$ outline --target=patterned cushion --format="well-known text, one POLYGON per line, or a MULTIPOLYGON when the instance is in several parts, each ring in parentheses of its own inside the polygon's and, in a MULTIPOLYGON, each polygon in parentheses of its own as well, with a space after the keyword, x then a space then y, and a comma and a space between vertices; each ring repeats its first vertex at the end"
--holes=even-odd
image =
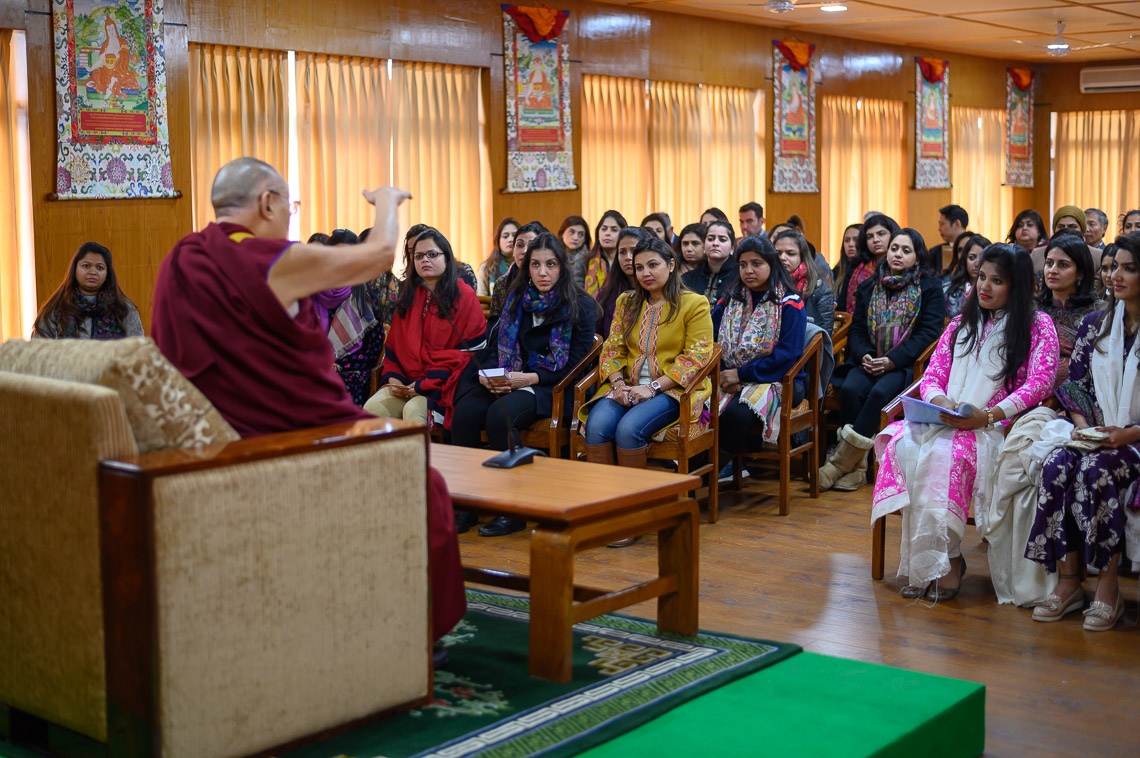
MULTIPOLYGON (((674 424, 659 431, 651 437, 653 442, 678 442, 680 439, 680 424, 674 424)), ((689 439, 694 439, 699 437, 708 431, 710 427, 706 424, 694 423, 689 425, 689 439)))
POLYGON ((117 392, 123 404, 140 452, 192 447, 238 440, 239 436, 198 389, 168 362, 149 338, 129 338, 113 341, 71 340, 10 340, 0 346, 0 370, 68 381, 102 385, 117 392))

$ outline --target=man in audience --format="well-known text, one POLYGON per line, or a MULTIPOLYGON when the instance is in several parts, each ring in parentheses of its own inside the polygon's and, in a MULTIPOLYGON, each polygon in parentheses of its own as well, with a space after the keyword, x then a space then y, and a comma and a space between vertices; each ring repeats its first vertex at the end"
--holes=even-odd
MULTIPOLYGON (((375 223, 367 240, 355 246, 335 248, 290 242, 286 237, 292 212, 288 184, 274 168, 254 158, 239 158, 220 168, 210 194, 218 221, 181 239, 162 263, 156 281, 152 326, 154 341, 169 360, 198 387, 243 437, 370 419, 370 415, 355 405, 335 370, 333 349, 310 298, 319 291, 363 283, 390 270, 398 244, 397 207, 410 195, 390 187, 364 192, 364 197, 376 207, 375 223)), ((429 505, 430 555, 434 637, 438 639, 455 625, 465 612, 465 596, 451 500, 441 474, 430 469, 429 505)))
POLYGON ((1106 233, 1108 225, 1108 218, 1104 211, 1096 208, 1087 208, 1085 212, 1086 229, 1085 234, 1085 239, 1090 248, 1099 249, 1103 249, 1104 245, 1104 237, 1106 233))
POLYGON ((764 232, 765 216, 763 207, 759 204, 753 201, 742 205, 739 210, 739 225, 742 237, 753 236, 759 235, 764 232))
POLYGON ((941 261, 943 269, 949 268, 953 255, 953 245, 956 239, 967 229, 969 220, 968 213, 959 205, 951 204, 939 209, 938 232, 944 242, 929 251, 929 259, 934 262, 941 261))

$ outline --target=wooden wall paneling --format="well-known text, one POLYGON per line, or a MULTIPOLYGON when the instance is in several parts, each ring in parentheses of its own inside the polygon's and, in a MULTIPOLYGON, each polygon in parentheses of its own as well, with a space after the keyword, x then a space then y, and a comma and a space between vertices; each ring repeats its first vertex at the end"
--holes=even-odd
MULTIPOLYGON (((625 7, 591 4, 582 4, 576 9, 571 5, 571 19, 576 29, 576 43, 571 52, 572 58, 581 60, 581 73, 621 77, 650 78, 650 43, 652 19, 665 14, 629 9, 625 7)), ((668 44, 654 36, 653 45, 668 44)))
POLYGON ((154 282, 159 264, 176 241, 191 229, 190 192, 190 143, 189 130, 186 27, 166 24, 167 84, 169 129, 174 186, 186 194, 179 199, 147 199, 50 201, 46 197, 55 190, 56 158, 56 106, 51 18, 47 15, 29 15, 27 28, 30 148, 37 293, 41 305, 65 277, 68 264, 77 247, 86 240, 97 241, 111 249, 120 286, 139 308, 144 324, 149 326, 154 282))
POLYGON ((1084 111, 1140 109, 1140 92, 1081 94, 1079 87, 1079 77, 1081 69, 1112 66, 1140 65, 1140 58, 1131 60, 1107 61, 1094 64, 1089 62, 1069 63, 1057 63, 1040 67, 1032 66, 1036 70, 1042 70, 1042 84, 1045 92, 1039 91, 1039 100, 1049 100, 1052 111, 1084 111))
POLYGON ((771 29, 711 19, 701 19, 699 24, 692 16, 669 13, 654 13, 651 20, 652 43, 649 47, 649 79, 656 81, 669 81, 760 89, 769 86, 767 78, 771 76, 771 29))
POLYGON ((25 28, 25 12, 28 8, 28 4, 30 0, 0 0, 0 28, 5 29, 19 29, 21 30, 25 28))

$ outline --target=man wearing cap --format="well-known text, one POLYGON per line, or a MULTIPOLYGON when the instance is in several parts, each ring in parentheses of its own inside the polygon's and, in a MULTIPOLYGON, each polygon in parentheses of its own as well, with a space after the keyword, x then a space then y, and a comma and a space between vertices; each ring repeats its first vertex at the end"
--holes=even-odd
MULTIPOLYGON (((1063 231, 1069 231, 1084 238, 1086 231, 1086 225, 1085 212, 1079 207, 1072 205, 1066 205, 1058 208, 1053 215, 1051 232, 1053 235, 1063 231)), ((1046 254, 1050 244, 1047 242, 1031 251, 1031 258, 1033 262, 1035 273, 1039 273, 1043 271, 1046 254)), ((1092 250, 1090 245, 1090 253, 1096 261, 1100 259, 1092 250)))

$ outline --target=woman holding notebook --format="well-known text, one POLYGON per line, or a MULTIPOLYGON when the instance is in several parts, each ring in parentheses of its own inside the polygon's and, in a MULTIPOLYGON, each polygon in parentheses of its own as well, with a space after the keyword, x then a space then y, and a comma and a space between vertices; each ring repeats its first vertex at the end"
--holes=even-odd
POLYGON ((901 590, 902 597, 947 600, 957 595, 966 566, 959 549, 972 501, 987 502, 993 466, 1003 442, 1002 425, 1015 415, 1043 401, 1052 390, 1058 362, 1058 342, 1052 319, 1034 309, 1034 274, 1031 261, 1009 244, 994 244, 983 251, 977 283, 962 309, 943 333, 920 385, 921 399, 946 409, 939 424, 899 421, 888 426, 874 440, 881 464, 873 497, 872 521, 898 510, 903 516, 899 574, 910 580, 901 590), (957 413, 965 404, 974 407, 966 416, 957 413))

